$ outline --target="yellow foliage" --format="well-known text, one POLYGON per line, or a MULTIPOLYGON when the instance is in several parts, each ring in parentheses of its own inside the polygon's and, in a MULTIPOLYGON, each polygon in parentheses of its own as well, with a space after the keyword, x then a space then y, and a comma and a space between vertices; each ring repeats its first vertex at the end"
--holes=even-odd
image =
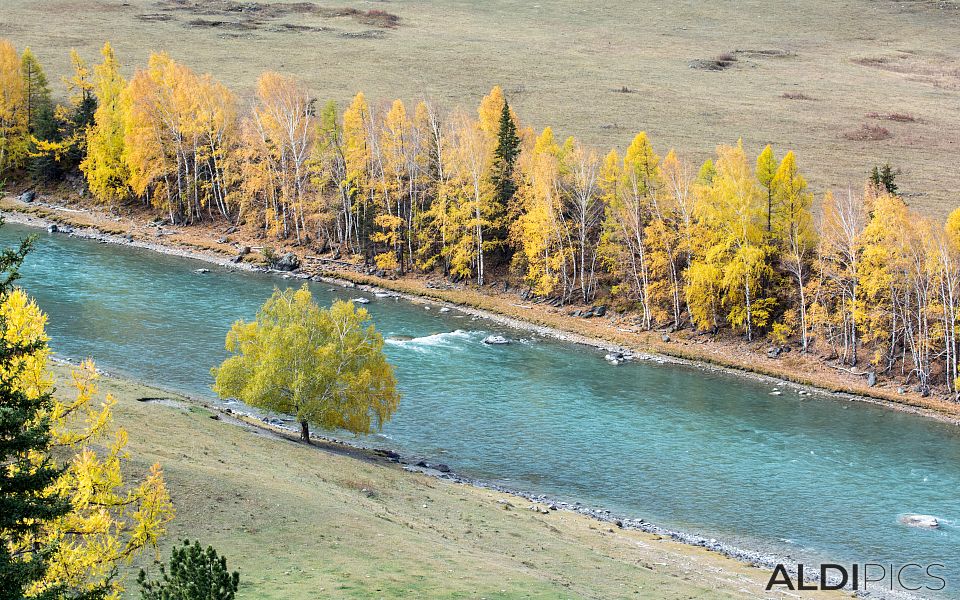
MULTIPOLYGON (((200 210, 212 204, 222 214, 229 215, 228 198, 225 183, 231 180, 229 154, 236 135, 236 99, 227 88, 207 75, 199 76, 187 67, 174 61, 165 53, 150 55, 147 69, 137 71, 122 95, 125 114, 124 156, 130 172, 130 185, 135 194, 148 198, 155 207, 168 213, 172 221, 192 221, 200 219, 200 210)), ((304 153, 300 164, 307 159, 304 153)))
POLYGON ((775 344, 780 345, 786 344, 791 336, 795 333, 793 327, 787 323, 783 322, 774 322, 770 335, 775 344))
POLYGON ((313 100, 307 88, 297 79, 272 72, 265 72, 257 80, 257 103, 244 128, 245 149, 242 164, 243 184, 245 196, 241 211, 245 213, 254 213, 263 224, 263 229, 281 238, 294 237, 300 243, 309 233, 308 214, 316 214, 308 188, 311 171, 308 167, 316 134, 313 113, 313 100))
MULTIPOLYGON (((131 484, 123 475, 127 438, 126 431, 112 426, 112 408, 116 401, 108 395, 100 404, 95 403, 98 376, 92 362, 87 361, 73 371, 74 400, 54 401, 49 411, 39 417, 49 419, 55 453, 49 454, 34 452, 30 457, 31 464, 38 465, 64 457, 63 470, 48 493, 70 500, 71 510, 61 517, 46 524, 35 536, 23 538, 13 552, 35 547, 52 549, 45 577, 27 592, 34 595, 54 586, 63 586, 75 592, 105 591, 107 598, 119 598, 124 588, 115 571, 119 563, 130 560, 148 546, 154 546, 173 515, 173 509, 159 465, 154 465, 149 475, 138 484, 131 484)), ((46 340, 45 327, 46 317, 22 290, 14 290, 0 306, 0 319, 6 324, 3 334, 6 342, 27 343, 46 340)), ((49 351, 45 348, 20 358, 17 367, 23 369, 11 380, 29 395, 36 397, 51 390, 52 378, 46 367, 49 351)))
MULTIPOLYGON (((723 289, 722 304, 727 311, 726 318, 732 326, 742 328, 750 339, 755 328, 762 328, 768 324, 775 308, 775 299, 763 295, 765 282, 771 277, 773 271, 769 261, 770 250, 765 243, 765 206, 757 182, 748 164, 741 141, 735 146, 722 146, 718 148, 718 157, 708 185, 703 183, 697 187, 698 200, 694 212, 699 221, 698 233, 702 234, 690 270, 700 263, 710 267, 697 267, 698 284, 688 286, 687 295, 688 305, 701 307, 716 306, 712 299, 697 298, 696 294, 710 294, 723 289), (719 278, 708 283, 702 279, 709 276, 719 278)), ((692 319, 703 326, 709 321, 710 313, 699 311, 692 319)))
POLYGON ((128 114, 127 105, 122 98, 126 83, 119 72, 120 66, 108 41, 102 48, 103 63, 95 67, 94 85, 98 104, 94 116, 94 122, 87 134, 87 151, 80 167, 94 196, 103 202, 111 203, 125 198, 130 193, 130 173, 126 162, 124 138, 128 114))
POLYGON ((27 114, 25 110, 25 91, 20 69, 20 59, 13 45, 7 39, 0 39, 0 174, 13 167, 18 167, 26 156, 29 142, 27 123, 27 114))
POLYGON ((216 380, 214 389, 223 397, 237 397, 257 407, 293 415, 301 423, 304 437, 308 436, 308 424, 314 424, 327 429, 341 428, 356 433, 368 433, 375 427, 379 429, 395 412, 400 400, 393 371, 383 354, 383 338, 375 330, 365 309, 356 309, 352 303, 336 301, 329 309, 320 309, 305 285, 298 290, 275 291, 258 313, 256 321, 247 323, 238 320, 227 335, 226 348, 231 354, 214 373, 216 380))
POLYGON ((363 93, 359 92, 354 98, 348 108, 343 113, 344 158, 346 165, 346 180, 350 195, 354 197, 362 196, 369 187, 367 181, 368 163, 370 159, 370 149, 367 139, 368 135, 367 124, 369 110, 363 93))
POLYGON ((561 281, 572 277, 569 248, 565 243, 569 230, 563 217, 561 173, 566 169, 562 164, 562 151, 555 141, 552 130, 548 126, 537 139, 532 152, 522 153, 518 166, 522 176, 521 184, 517 192, 523 209, 519 217, 512 226, 512 235, 516 244, 521 248, 526 280, 535 294, 543 296, 552 295, 561 281))
POLYGON ((375 224, 381 229, 371 234, 370 240, 383 243, 391 250, 377 254, 374 259, 379 268, 390 271, 397 270, 401 268, 397 250, 401 242, 401 229, 404 224, 403 219, 397 216, 383 214, 375 217, 375 224))

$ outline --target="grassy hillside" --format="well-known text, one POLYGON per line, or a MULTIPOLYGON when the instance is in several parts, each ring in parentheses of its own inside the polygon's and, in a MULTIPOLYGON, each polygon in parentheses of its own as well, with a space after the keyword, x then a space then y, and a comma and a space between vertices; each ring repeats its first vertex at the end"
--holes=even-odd
MULTIPOLYGON (((405 472, 397 466, 351 450, 309 447, 240 423, 214 419, 210 410, 166 392, 109 377, 101 382, 101 391, 117 396, 116 420, 129 431, 133 470, 141 472, 160 460, 178 512, 162 549, 164 558, 178 538, 191 537, 216 546, 242 574, 241 598, 311 599, 316 598, 638 598, 762 597, 768 573, 716 555, 651 535, 616 529, 583 516, 562 511, 542 514, 528 510, 530 503, 514 497, 405 472), (164 401, 141 402, 137 398, 160 398, 164 401)), ((65 366, 54 367, 59 382, 68 375, 65 366)))
POLYGON ((315 5, 237 2, 233 0, 11 0, 0 14, 0 33, 19 46, 31 44, 52 75, 68 69, 68 48, 76 47, 92 60, 104 39, 112 40, 129 72, 153 50, 167 50, 194 68, 211 72, 248 95, 259 71, 269 68, 301 75, 321 98, 344 100, 361 88, 374 99, 431 97, 445 105, 473 105, 494 83, 502 83, 524 120, 538 128, 552 124, 560 135, 575 134, 598 146, 625 145, 637 130, 648 129, 662 154, 672 145, 697 161, 707 157, 717 142, 731 143, 741 136, 753 152, 768 142, 797 151, 814 188, 860 186, 872 164, 887 161, 902 169, 901 188, 911 203, 939 216, 960 203, 954 157, 960 144, 960 48, 955 44, 960 11, 954 0, 808 0, 802 7, 756 0, 736 2, 631 2, 620 0, 588 5, 578 1, 464 0, 323 0, 315 5), (401 18, 396 28, 385 17, 366 17, 370 9, 386 11, 401 18))

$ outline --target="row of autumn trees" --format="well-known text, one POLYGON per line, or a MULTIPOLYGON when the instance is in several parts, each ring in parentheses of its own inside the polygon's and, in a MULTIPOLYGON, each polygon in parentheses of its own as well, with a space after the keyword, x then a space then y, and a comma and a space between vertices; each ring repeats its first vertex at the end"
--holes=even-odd
POLYGON ((127 82, 109 44, 104 46, 102 62, 91 70, 75 53, 70 106, 53 108, 57 134, 46 140, 35 124, 28 61, 42 74, 36 60, 4 43, 0 45, 0 128, 0 168, 18 168, 40 159, 64 171, 76 159, 93 195, 103 203, 139 202, 152 206, 176 224, 227 220, 263 237, 356 257, 387 272, 437 272, 483 285, 496 277, 524 281, 533 294, 562 303, 589 303, 609 291, 617 305, 634 310, 641 328, 690 326, 702 332, 730 328, 751 340, 769 334, 778 344, 792 338, 805 350, 816 340, 818 350, 845 365, 860 365, 915 381, 923 391, 936 382, 956 390, 960 288, 960 213, 939 224, 913 213, 889 189, 868 184, 863 192, 825 193, 817 209, 792 151, 777 159, 769 145, 754 159, 740 144, 718 147, 716 157, 695 168, 672 151, 661 157, 643 132, 624 150, 604 154, 571 137, 561 141, 548 127, 539 134, 522 125, 498 86, 482 99, 475 115, 459 109, 447 112, 424 100, 409 109, 400 99, 384 105, 370 103, 361 92, 341 111, 333 101, 321 105, 297 79, 268 71, 259 78, 253 100, 243 105, 226 86, 158 53, 127 82))

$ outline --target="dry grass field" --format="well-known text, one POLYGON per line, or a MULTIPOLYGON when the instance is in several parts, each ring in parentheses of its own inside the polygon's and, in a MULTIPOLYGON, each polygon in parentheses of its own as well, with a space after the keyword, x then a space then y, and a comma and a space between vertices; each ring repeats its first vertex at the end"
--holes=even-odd
POLYGON ((873 164, 888 161, 901 170, 900 187, 911 204, 937 217, 960 204, 960 184, 955 172, 960 139, 960 5, 953 0, 810 0, 800 3, 773 3, 763 0, 705 2, 686 0, 583 2, 576 0, 388 0, 325 0, 284 4, 225 0, 4 0, 0 12, 0 33, 18 46, 31 45, 52 74, 66 73, 69 47, 75 47, 92 60, 104 39, 113 42, 128 70, 143 63, 150 50, 165 50, 196 69, 211 72, 247 96, 259 72, 268 68, 301 75, 320 98, 347 99, 359 89, 374 99, 431 97, 445 106, 472 106, 494 84, 501 83, 524 120, 537 129, 551 124, 560 135, 573 134, 599 146, 625 145, 636 131, 647 130, 662 153, 672 146, 697 162, 707 157, 717 143, 731 143, 741 136, 749 150, 758 151, 767 142, 797 151, 814 189, 859 187, 873 164))

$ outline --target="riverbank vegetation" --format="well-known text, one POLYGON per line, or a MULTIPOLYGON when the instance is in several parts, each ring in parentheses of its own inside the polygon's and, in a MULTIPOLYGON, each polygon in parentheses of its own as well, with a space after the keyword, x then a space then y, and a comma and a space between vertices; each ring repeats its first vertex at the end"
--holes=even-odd
POLYGON ((934 386, 956 396, 960 267, 960 212, 939 223, 913 213, 895 192, 892 176, 859 187, 825 192, 817 205, 792 151, 779 158, 769 145, 753 156, 741 143, 718 146, 715 158, 695 166, 673 151, 659 156, 650 137, 641 131, 626 149, 604 152, 571 138, 560 140, 549 126, 538 133, 522 123, 499 87, 492 88, 473 114, 459 107, 448 112, 425 100, 408 109, 400 99, 379 107, 360 93, 342 110, 333 103, 322 104, 296 78, 269 72, 260 77, 253 106, 245 110, 232 92, 209 75, 199 75, 165 54, 156 54, 126 83, 110 45, 94 70, 76 56, 70 106, 49 110, 50 96, 34 58, 2 45, 5 91, 4 166, 11 175, 26 169, 38 182, 80 168, 94 197, 109 207, 130 202, 156 211, 174 224, 224 223, 263 240, 365 265, 383 277, 433 271, 455 281, 522 286, 525 295, 556 304, 605 302, 634 316, 639 329, 692 329, 701 333, 729 332, 748 341, 767 337, 774 357, 785 346, 816 352, 840 368, 859 368, 873 380, 887 375, 928 395, 934 386), (43 140, 41 114, 54 114, 57 134, 43 140))

